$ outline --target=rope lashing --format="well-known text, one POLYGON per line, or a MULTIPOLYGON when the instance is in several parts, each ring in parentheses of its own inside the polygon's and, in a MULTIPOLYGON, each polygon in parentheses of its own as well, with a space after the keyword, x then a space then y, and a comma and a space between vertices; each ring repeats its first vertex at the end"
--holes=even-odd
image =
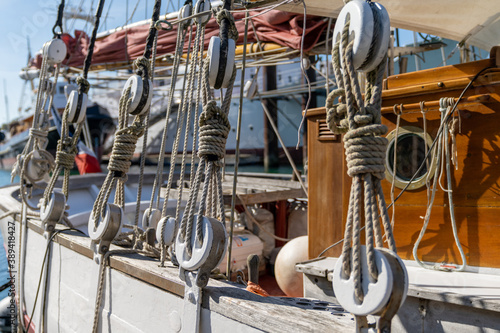
POLYGON ((223 29, 222 25, 224 20, 227 20, 228 24, 228 38, 230 38, 236 41, 238 40, 239 34, 236 27, 234 18, 230 12, 229 10, 222 8, 221 9, 217 11, 214 8, 213 12, 215 19, 219 26, 223 29))
POLYGON ((80 91, 83 93, 88 93, 88 92, 90 88, 90 84, 86 78, 79 76, 76 78, 76 82, 78 86, 80 91))
POLYGON ((204 110, 201 114, 199 123, 200 127, 199 140, 199 149, 198 153, 199 157, 204 157, 211 161, 224 158, 226 140, 230 130, 230 124, 227 116, 216 103, 213 99, 204 106, 204 110))
POLYGON ((344 138, 348 174, 352 179, 342 256, 335 266, 333 288, 341 305, 356 316, 365 316, 369 314, 376 314, 389 307, 389 295, 394 292, 399 294, 404 293, 406 273, 396 277, 395 273, 391 271, 389 262, 396 262, 404 273, 404 266, 397 260, 395 243, 382 189, 381 181, 385 176, 385 159, 388 140, 383 136, 387 131, 387 127, 381 124, 381 102, 382 84, 386 63, 387 45, 384 41, 389 31, 389 23, 379 21, 384 17, 388 18, 385 9, 378 4, 356 0, 348 3, 339 15, 334 34, 334 46, 332 52, 332 62, 338 87, 328 95, 326 103, 328 128, 336 134, 345 133, 344 138), (368 68, 366 75, 366 90, 364 98, 361 92, 357 70, 368 68), (383 247, 381 224, 383 227, 390 252, 374 249, 383 247), (361 223, 364 219, 366 246, 361 246, 361 223), (363 27, 371 26, 374 32, 366 31, 369 38, 357 31, 363 27), (357 13, 364 13, 360 17, 357 13))
POLYGON ((137 141, 140 136, 144 133, 144 127, 140 124, 135 122, 131 126, 117 131, 115 134, 115 139, 109 161, 108 168, 109 171, 113 171, 115 176, 121 177, 126 174, 129 170, 137 141))

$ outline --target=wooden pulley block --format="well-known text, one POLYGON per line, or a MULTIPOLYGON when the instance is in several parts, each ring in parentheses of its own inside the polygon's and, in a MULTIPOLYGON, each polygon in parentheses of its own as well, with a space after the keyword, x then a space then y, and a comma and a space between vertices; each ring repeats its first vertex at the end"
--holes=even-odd
POLYGON ((361 246, 360 256, 361 258, 361 282, 364 298, 360 304, 355 294, 354 273, 347 277, 343 277, 342 266, 342 255, 338 259, 333 272, 333 287, 335 295, 340 305, 347 311, 357 316, 376 315, 380 313, 388 305, 390 297, 393 291, 394 275, 389 261, 381 251, 374 249, 374 256, 375 262, 378 272, 378 276, 377 281, 373 281, 369 273, 365 246, 361 246))
POLYGON ((117 204, 107 203, 106 206, 105 216, 102 220, 99 216, 96 217, 91 213, 88 224, 88 234, 92 241, 99 244, 97 250, 97 254, 103 254, 107 252, 111 243, 121 229, 122 225, 123 213, 122 209, 117 204), (95 224, 97 218, 97 226, 95 224))
MULTIPOLYGON (((369 72, 373 70, 378 66, 385 56, 389 47, 390 33, 390 21, 389 16, 385 8, 378 3, 359 0, 354 0, 347 3, 340 12, 335 25, 333 37, 333 44, 341 40, 342 33, 345 24, 349 19, 349 43, 354 39, 352 60, 354 68, 362 72, 369 72)), ((343 47, 341 42, 340 47, 341 63, 343 67, 343 47)))
POLYGON ((253 99, 257 94, 257 88, 258 90, 257 84, 257 80, 255 79, 251 79, 247 81, 246 82, 244 86, 244 97, 248 99, 253 99))
POLYGON ((175 218, 171 217, 162 217, 158 223, 156 231, 156 238, 158 242, 164 241, 163 242, 166 246, 170 246, 174 243, 175 237, 176 223, 175 218))
POLYGON ((133 98, 127 111, 130 115, 140 115, 145 113, 148 109, 151 103, 152 98, 153 94, 152 88, 152 84, 151 80, 147 80, 143 79, 140 75, 134 74, 127 81, 122 91, 122 95, 130 87, 131 89, 129 98, 133 98))
POLYGON ((88 101, 88 97, 86 93, 79 94, 77 90, 72 90, 69 95, 68 100, 68 122, 76 124, 83 122, 85 118, 87 107, 88 101))
POLYGON ((157 225, 161 218, 161 211, 158 209, 153 208, 151 209, 147 208, 144 212, 142 222, 142 229, 145 230, 149 227, 156 229, 157 225))
POLYGON ((58 64, 62 62, 66 58, 67 52, 67 48, 65 43, 59 38, 54 38, 44 44, 43 49, 43 55, 47 57, 47 61, 51 64, 58 64))
POLYGON ((41 220, 46 232, 52 232, 54 229, 56 224, 61 221, 65 211, 66 205, 66 199, 64 194, 58 191, 53 191, 51 195, 49 200, 45 200, 43 197, 40 201, 40 214, 41 220))
POLYGON ((191 25, 192 20, 190 19, 185 19, 192 15, 192 7, 190 4, 186 4, 181 8, 179 12, 178 17, 179 20, 184 20, 179 23, 179 28, 183 29, 184 28, 190 25, 191 25))
POLYGON ((196 18, 197 23, 200 24, 205 24, 210 20, 211 16, 211 4, 209 0, 198 0, 195 6, 195 10, 194 15, 200 14, 201 13, 205 12, 207 13, 196 18))
MULTIPOLYGON (((180 230, 178 233, 175 244, 175 251, 177 259, 181 268, 185 270, 192 271, 203 268, 205 270, 211 270, 216 267, 221 261, 226 250, 226 241, 227 237, 225 229, 221 222, 213 218, 201 216, 202 230, 203 240, 201 245, 196 236, 195 229, 193 227, 193 233, 182 240, 180 230), (190 242, 192 250, 190 255, 187 249, 187 242, 190 242)), ((193 216, 196 222, 198 215, 193 216)))
POLYGON ((235 42, 232 38, 227 38, 227 44, 225 47, 221 38, 217 36, 211 37, 208 49, 208 56, 210 57, 209 72, 209 84, 214 89, 227 88, 230 82, 233 72, 235 61, 235 42))

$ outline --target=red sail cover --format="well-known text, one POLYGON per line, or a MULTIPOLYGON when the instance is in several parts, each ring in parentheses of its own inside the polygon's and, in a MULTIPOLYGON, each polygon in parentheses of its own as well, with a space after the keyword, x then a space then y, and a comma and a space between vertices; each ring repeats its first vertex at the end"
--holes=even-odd
MULTIPOLYGON (((304 16, 297 14, 273 10, 261 15, 256 11, 250 11, 249 16, 259 15, 251 18, 255 26, 256 34, 250 24, 248 35, 248 43, 257 42, 256 35, 261 42, 273 42, 294 49, 300 49, 303 30, 304 16)), ((142 55, 144 50, 146 39, 150 26, 146 24, 118 31, 96 40, 92 63, 94 65, 101 65, 117 63, 130 62, 142 55)), ((62 37, 68 47, 68 55, 63 64, 73 67, 82 67, 89 43, 89 37, 82 31, 75 31, 75 37, 65 33, 62 37)), ((314 47, 327 25, 326 19, 308 15, 306 19, 306 27, 304 43, 304 50, 308 51, 314 47)), ((157 55, 173 54, 175 50, 177 31, 177 25, 170 31, 160 30, 158 36, 157 55)), ((207 23, 205 35, 205 49, 207 49, 211 37, 219 34, 219 27, 214 18, 207 23)), ((242 44, 244 36, 244 12, 235 12, 234 16, 239 34, 238 44, 242 44)), ((41 67, 41 55, 34 59, 32 66, 41 67)), ((193 38, 196 29, 193 25, 193 38)))

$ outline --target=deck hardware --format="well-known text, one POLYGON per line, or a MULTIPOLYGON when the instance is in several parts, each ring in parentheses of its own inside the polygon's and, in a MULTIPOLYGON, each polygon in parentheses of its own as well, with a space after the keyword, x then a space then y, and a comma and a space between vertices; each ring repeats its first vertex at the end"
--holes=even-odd
POLYGON ((156 238, 159 243, 162 239, 165 246, 169 246, 173 244, 174 243, 175 235, 176 223, 175 218, 168 216, 160 219, 157 226, 156 231, 156 238))
POLYGON ((96 218, 93 213, 90 216, 88 224, 88 232, 91 239, 94 250, 94 260, 99 263, 100 259, 99 256, 106 253, 109 249, 112 241, 121 229, 123 214, 122 208, 117 205, 108 202, 106 205, 105 215, 102 221, 97 220, 98 223, 96 227, 96 218))
POLYGON ((147 208, 144 212, 144 213, 142 221, 142 229, 145 230, 149 227, 156 229, 159 222, 161 218, 161 211, 158 209, 153 209, 147 208))
POLYGON ((47 61, 51 64, 58 64, 62 62, 66 58, 67 52, 67 48, 65 43, 59 38, 54 38, 44 44, 43 48, 43 52, 46 57, 47 55, 47 61))
POLYGON ((22 162, 25 166, 25 177, 31 182, 36 182, 42 180, 48 173, 54 163, 53 159, 51 154, 44 150, 35 150, 32 154, 28 155, 22 162))
POLYGON ((187 3, 180 9, 180 10, 178 14, 178 19, 180 20, 178 29, 183 29, 190 25, 191 25, 192 20, 187 18, 192 15, 192 8, 191 4, 187 3))
POLYGON ((75 123, 77 124, 82 122, 85 118, 87 107, 88 101, 88 97, 86 93, 79 94, 77 90, 72 90, 70 94, 68 100, 69 109, 68 120, 71 123, 75 123))
POLYGON ((246 82, 244 88, 244 97, 248 99, 253 99, 257 94, 257 80, 255 79, 251 79, 246 82))
POLYGON ((66 205, 66 199, 64 194, 58 191, 53 191, 48 202, 43 198, 40 201, 40 217, 46 233, 50 233, 54 231, 56 224, 60 222, 63 217, 65 211, 66 205))
POLYGON ((335 294, 341 305, 349 312, 355 315, 364 316, 371 314, 380 313, 388 303, 393 287, 393 273, 388 260, 378 249, 374 250, 375 263, 378 271, 378 277, 377 281, 373 281, 367 268, 368 262, 367 263, 366 247, 361 245, 361 268, 362 266, 361 280, 364 297, 363 301, 359 305, 355 293, 353 273, 348 277, 343 277, 342 268, 343 261, 341 256, 336 264, 333 274, 333 286, 335 294))
POLYGON ((195 219, 201 218, 203 237, 201 244, 197 239, 195 232, 191 234, 189 239, 182 239, 181 233, 179 232, 176 239, 175 248, 176 254, 181 270, 181 279, 183 275, 182 270, 193 271, 198 270, 197 277, 197 283, 200 287, 204 287, 208 281, 209 274, 221 261, 226 251, 226 241, 227 237, 225 228, 217 219, 195 215, 195 219), (191 244, 191 254, 189 254, 187 244, 188 240, 191 244))
POLYGON ((210 9, 211 11, 211 5, 210 1, 206 0, 198 0, 195 6, 195 10, 194 15, 197 15, 204 12, 208 12, 206 13, 208 14, 199 16, 196 20, 198 24, 205 24, 210 20, 211 14, 210 9))
POLYGON ((133 74, 127 81, 122 91, 122 94, 125 94, 126 90, 130 87, 130 97, 132 101, 127 112, 133 115, 140 115, 144 113, 148 110, 153 95, 151 90, 152 84, 151 80, 144 80, 139 74, 133 74))
POLYGON ((235 60, 235 41, 229 37, 227 40, 227 55, 226 62, 225 66, 221 64, 222 58, 223 47, 221 38, 217 36, 213 36, 210 40, 208 51, 208 56, 210 57, 209 74, 209 82, 211 87, 215 89, 223 88, 227 88, 229 84, 233 71, 235 60), (224 66, 222 71, 219 70, 220 66, 224 66))
MULTIPOLYGON (((390 22, 388 14, 385 8, 378 3, 354 0, 348 3, 344 6, 337 19, 334 30, 334 44, 341 39, 342 31, 346 22, 349 21, 349 41, 354 39, 353 52, 353 64, 355 69, 367 73, 375 69, 386 54, 390 36, 390 22), (379 15, 376 20, 373 15, 379 15), (377 37, 374 31, 377 31, 377 37)), ((341 54, 343 49, 341 44, 340 49, 341 54)), ((343 61, 341 57, 341 65, 343 61)))

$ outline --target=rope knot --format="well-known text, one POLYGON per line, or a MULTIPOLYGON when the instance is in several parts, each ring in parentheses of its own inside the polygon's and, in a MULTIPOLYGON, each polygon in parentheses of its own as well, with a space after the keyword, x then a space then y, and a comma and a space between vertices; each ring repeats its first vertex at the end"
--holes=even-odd
POLYGON ((230 124, 227 116, 216 103, 216 102, 212 100, 207 103, 204 107, 204 109, 200 116, 199 149, 198 155, 201 157, 206 157, 210 160, 222 159, 224 156, 226 140, 230 130, 230 124))
POLYGON ((55 161, 56 164, 61 166, 66 169, 72 169, 74 164, 75 157, 77 152, 75 148, 71 150, 64 150, 66 151, 59 150, 57 151, 55 161))
POLYGON ((326 108, 326 120, 328 128, 335 134, 339 134, 346 133, 349 128, 347 118, 347 107, 345 103, 340 103, 334 104, 335 99, 341 97, 345 97, 345 89, 334 89, 327 97, 325 106, 326 108))
POLYGON ((228 37, 236 41, 238 40, 239 34, 235 25, 234 17, 232 15, 228 10, 222 8, 218 11, 213 13, 216 20, 216 21, 220 27, 221 26, 223 19, 227 19, 229 23, 229 33, 228 37))
POLYGON ((90 87, 90 83, 84 78, 80 76, 76 78, 76 82, 78 85, 81 91, 82 92, 86 94, 88 93, 90 87))
POLYGON ((139 57, 134 61, 134 65, 143 73, 145 74, 149 72, 148 71, 150 67, 150 61, 146 58, 142 56, 140 57, 139 57))
POLYGON ((344 135, 344 146, 346 150, 346 158, 348 169, 347 174, 352 177, 355 175, 370 173, 380 179, 384 179, 386 149, 388 141, 385 137, 379 136, 387 133, 387 126, 379 124, 374 124, 352 129, 344 135))
POLYGON ((113 171, 117 175, 126 175, 130 167, 133 155, 138 138, 138 136, 134 134, 134 130, 130 127, 124 129, 118 130, 115 135, 115 139, 113 147, 108 166, 108 170, 113 171))

